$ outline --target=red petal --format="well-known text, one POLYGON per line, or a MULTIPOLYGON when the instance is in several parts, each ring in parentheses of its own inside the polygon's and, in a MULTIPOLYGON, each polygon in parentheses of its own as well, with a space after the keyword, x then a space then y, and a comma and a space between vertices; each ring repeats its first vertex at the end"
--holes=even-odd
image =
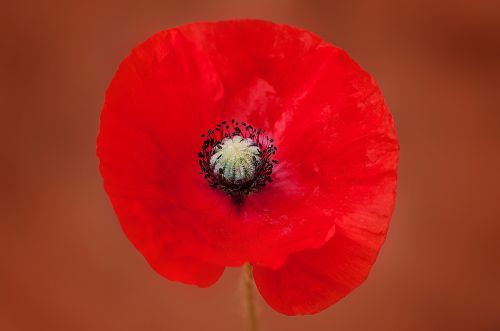
POLYGON ((337 224, 334 236, 322 247, 318 249, 302 251, 291 255, 283 267, 277 270, 254 266, 254 276, 257 287, 268 304, 276 310, 288 315, 313 314, 325 309, 339 300, 361 284, 366 278, 385 239, 387 228, 393 207, 395 194, 393 180, 389 175, 373 181, 373 190, 368 191, 360 185, 353 185, 352 193, 360 193, 359 197, 351 202, 358 207, 345 214, 337 224))
MULTIPOLYGON (((274 182, 261 193, 249 197, 245 208, 248 212, 249 222, 267 224, 266 233, 275 240, 261 240, 253 248, 253 263, 265 266, 279 267, 289 253, 323 245, 331 236, 336 225, 349 214, 371 214, 370 205, 358 204, 359 199, 364 199, 367 194, 373 194, 379 200, 386 216, 393 209, 392 194, 383 196, 384 192, 392 192, 396 186, 396 174, 399 151, 393 120, 385 104, 380 91, 373 79, 365 72, 343 51, 327 44, 323 44, 307 54, 291 75, 290 81, 284 88, 281 107, 286 111, 275 123, 273 130, 278 148, 277 158, 281 161, 273 175, 274 182), (380 188, 382 178, 385 186, 380 188)), ((387 230, 389 218, 379 219, 375 213, 372 220, 368 218, 356 220, 374 231, 383 232, 387 230)))
POLYGON ((144 256, 152 267, 160 274, 169 279, 189 284, 193 284, 203 287, 208 287, 217 281, 224 271, 224 267, 207 263, 197 255, 200 246, 196 244, 197 238, 188 230, 176 227, 169 217, 170 214, 176 215, 176 207, 169 203, 162 201, 144 191, 144 200, 133 200, 127 196, 117 196, 111 193, 115 209, 126 234, 144 256))

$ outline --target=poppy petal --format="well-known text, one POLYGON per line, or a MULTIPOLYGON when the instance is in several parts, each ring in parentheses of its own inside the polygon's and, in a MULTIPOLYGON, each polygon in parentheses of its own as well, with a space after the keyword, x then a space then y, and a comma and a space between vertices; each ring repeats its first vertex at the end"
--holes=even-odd
MULTIPOLYGON (((320 39, 303 30, 261 21, 230 21, 226 22, 192 24, 158 33, 139 46, 122 62, 107 92, 98 140, 98 155, 106 189, 120 218, 123 227, 127 228, 138 222, 131 215, 142 221, 135 231, 147 232, 147 228, 158 226, 157 231, 163 231, 164 223, 171 223, 172 228, 190 233, 192 243, 189 248, 180 244, 176 245, 180 255, 197 257, 215 265, 240 265, 250 259, 273 265, 283 263, 253 257, 250 251, 257 241, 275 242, 274 234, 283 229, 282 221, 273 223, 274 232, 267 232, 268 224, 243 221, 228 197, 210 188, 200 175, 196 156, 201 144, 199 135, 221 120, 236 117, 244 117, 265 128, 270 127, 281 112, 278 93, 274 87, 285 78, 281 74, 292 68, 302 54, 309 52, 320 39), (128 203, 117 203, 119 198, 127 199, 128 203), (140 205, 142 214, 133 211, 140 205), (285 53, 288 61, 282 61, 285 53), (256 237, 251 234, 263 234, 256 237)), ((141 252, 151 239, 128 235, 141 252)), ((305 240, 319 246, 325 238, 317 244, 315 237, 305 240)), ((283 251, 281 261, 289 251, 283 251)))
MULTIPOLYGON (((259 240, 259 245, 254 245, 254 264, 278 268, 290 252, 319 247, 331 238, 336 226, 349 213, 369 213, 370 205, 356 203, 370 191, 375 195, 380 194, 380 206, 392 212, 393 205, 391 193, 387 195, 379 186, 378 179, 383 178, 385 187, 392 190, 396 187, 396 175, 399 151, 393 120, 384 102, 383 96, 374 80, 343 51, 329 44, 323 44, 308 53, 293 72, 282 99, 284 114, 275 124, 273 131, 278 147, 277 158, 281 161, 274 173, 273 183, 262 192, 248 198, 246 209, 251 210, 250 217, 254 223, 261 222, 267 224, 266 234, 272 234, 275 241, 259 240), (271 229, 271 224, 281 224, 282 228, 271 229)), ((380 232, 386 231, 389 219, 379 219, 375 214, 373 219, 362 220, 367 228, 380 232)))
POLYGON ((152 196, 148 196, 147 201, 131 204, 129 197, 115 197, 113 201, 115 209, 123 227, 124 231, 153 268, 160 274, 168 279, 207 288, 219 279, 225 268, 208 263, 197 257, 192 251, 197 249, 193 243, 193 238, 189 231, 179 231, 172 227, 172 223, 167 220, 169 214, 176 214, 171 205, 164 204, 152 196), (155 214, 150 215, 149 210, 156 210, 155 214))
POLYGON ((322 248, 293 253, 279 270, 254 266, 254 276, 257 287, 268 304, 276 310, 288 315, 313 314, 325 309, 339 300, 361 284, 367 277, 377 257, 379 250, 385 239, 388 225, 394 203, 395 191, 392 176, 383 176, 372 180, 376 185, 369 191, 361 185, 353 185, 350 193, 360 193, 354 204, 359 208, 349 208, 352 212, 345 213, 344 217, 337 223, 334 235, 322 248))

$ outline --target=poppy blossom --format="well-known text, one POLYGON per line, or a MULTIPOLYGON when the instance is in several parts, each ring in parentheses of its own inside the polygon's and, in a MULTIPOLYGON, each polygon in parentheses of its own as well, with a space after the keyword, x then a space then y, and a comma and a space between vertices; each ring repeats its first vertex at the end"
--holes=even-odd
POLYGON ((392 117, 373 78, 349 57, 347 53, 307 31, 290 26, 255 20, 237 20, 209 23, 195 23, 159 32, 135 48, 120 65, 106 93, 97 145, 97 149, 104 185, 123 229, 129 239, 158 273, 170 280, 207 287, 216 282, 227 266, 236 267, 250 262, 258 290, 269 305, 279 312, 290 315, 316 313, 330 306, 362 283, 367 276, 385 239, 395 200, 399 147, 392 117))

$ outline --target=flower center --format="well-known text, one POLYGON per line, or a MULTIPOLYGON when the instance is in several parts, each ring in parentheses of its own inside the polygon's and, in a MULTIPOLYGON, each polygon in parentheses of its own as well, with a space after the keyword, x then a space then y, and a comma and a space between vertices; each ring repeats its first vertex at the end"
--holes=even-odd
POLYGON ((279 162, 273 158, 277 149, 273 144, 273 140, 266 135, 264 131, 242 122, 231 120, 231 123, 224 121, 217 124, 216 128, 208 130, 207 134, 200 135, 205 139, 202 144, 201 150, 198 154, 201 173, 207 181, 209 186, 223 191, 232 197, 235 202, 241 203, 248 194, 259 192, 268 183, 272 182, 271 176, 274 165, 279 162))
POLYGON ((253 140, 239 136, 235 136, 231 138, 224 138, 224 140, 214 148, 213 154, 209 161, 215 175, 220 174, 229 182, 236 184, 246 182, 252 179, 261 160, 261 149, 255 144, 253 140))

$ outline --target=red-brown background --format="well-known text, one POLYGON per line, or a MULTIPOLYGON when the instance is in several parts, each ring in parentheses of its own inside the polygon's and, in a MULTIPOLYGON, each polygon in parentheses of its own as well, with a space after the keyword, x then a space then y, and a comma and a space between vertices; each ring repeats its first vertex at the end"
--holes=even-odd
POLYGON ((500 71, 500 3, 496 1, 316 1, 167 1, 146 0, 98 1, 0 1, 0 15, 0 330, 104 330, 244 330, 238 294, 239 270, 230 268, 214 287, 204 290, 166 281, 154 273, 122 233, 101 184, 95 154, 95 140, 103 94, 119 62, 132 47, 156 31, 191 21, 243 17, 263 18, 304 27, 347 50, 365 68, 377 78, 395 117, 402 149, 397 205, 388 239, 368 281, 346 299, 317 316, 289 318, 272 311, 258 298, 262 330, 500 330, 500 71))

